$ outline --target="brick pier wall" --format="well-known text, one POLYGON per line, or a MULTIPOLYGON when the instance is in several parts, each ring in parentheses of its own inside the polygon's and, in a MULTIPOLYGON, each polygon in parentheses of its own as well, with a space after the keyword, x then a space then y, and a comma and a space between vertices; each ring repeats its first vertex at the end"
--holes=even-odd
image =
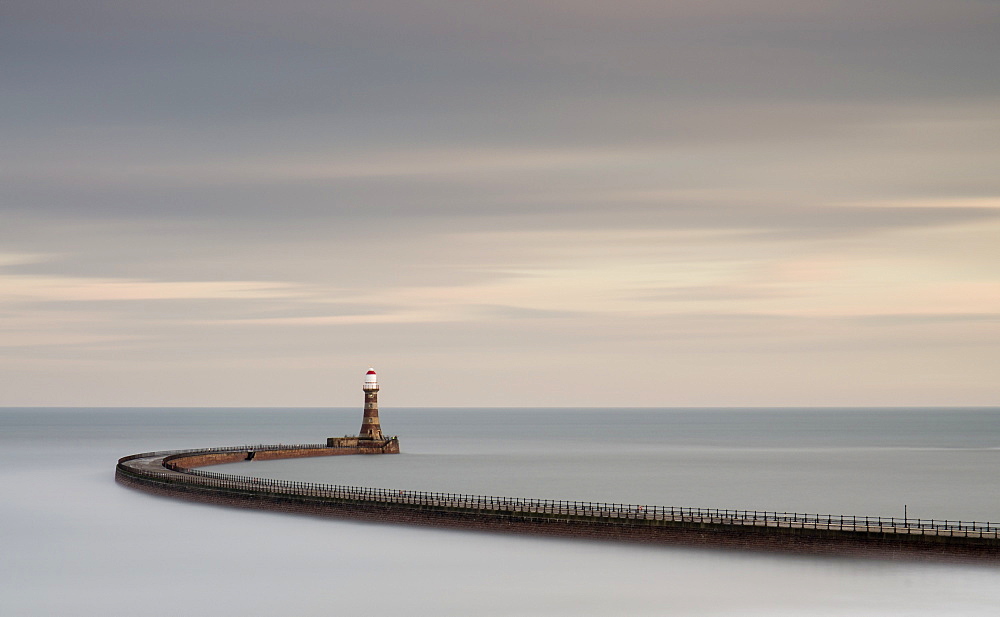
POLYGON ((342 448, 324 448, 322 449, 269 450, 225 452, 218 452, 198 454, 182 454, 165 457, 165 461, 181 468, 187 469, 252 460, 274 460, 294 458, 359 454, 356 449, 342 448))
MULTIPOLYGON (((160 477, 145 476, 119 463, 115 480, 123 485, 157 495, 216 505, 328 517, 374 523, 404 524, 473 531, 515 533, 555 537, 722 549, 840 556, 845 557, 1000 564, 1000 540, 993 538, 960 537, 802 528, 750 526, 714 523, 631 519, 572 518, 552 514, 477 510, 469 508, 409 503, 389 503, 372 500, 320 497, 282 493, 279 489, 205 486, 185 480, 183 474, 160 477)), ((198 456, 184 456, 184 466, 199 466, 208 460, 229 461, 216 458, 203 459, 198 456)), ((358 453, 345 450, 322 455, 351 454, 358 453)), ((225 453, 245 457, 247 452, 225 453)), ((269 458, 284 458, 273 452, 269 458)))

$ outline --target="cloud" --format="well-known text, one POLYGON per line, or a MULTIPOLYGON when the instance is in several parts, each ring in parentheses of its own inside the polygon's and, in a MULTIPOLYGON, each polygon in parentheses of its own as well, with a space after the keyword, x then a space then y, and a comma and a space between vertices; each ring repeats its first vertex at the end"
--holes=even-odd
POLYGON ((227 299, 243 299, 289 297, 301 295, 301 291, 290 285, 278 285, 272 282, 238 281, 154 281, 76 278, 12 275, 0 275, 0 285, 4 290, 7 301, 84 301, 107 300, 113 301, 130 300, 170 300, 204 298, 227 299))
MULTIPOLYGON (((996 2, 725 0, 471 3, 446 0, 144 2, 9 1, 0 28, 0 65, 6 77, 0 124, 7 147, 0 156, 0 328, 8 343, 5 366, 30 383, 126 371, 154 365, 201 393, 216 386, 189 371, 228 367, 233 376, 219 391, 262 394, 272 371, 305 392, 308 368, 374 355, 398 359, 400 371, 420 372, 455 355, 470 374, 467 397, 494 387, 497 369, 513 374, 544 356, 548 373, 524 378, 533 394, 547 401, 554 382, 569 391, 618 392, 619 384, 603 381, 603 363, 624 361, 657 379, 670 369, 686 377, 655 395, 709 401, 717 371, 733 376, 750 362, 775 392, 791 367, 817 366, 810 392, 816 402, 843 390, 837 375, 888 365, 883 381, 920 387, 920 376, 891 366, 960 366, 973 377, 995 364, 997 300, 1000 132, 998 71, 1000 7, 996 2)), ((971 377, 955 377, 955 392, 965 392, 971 377)), ((747 399, 763 395, 744 382, 747 399)), ((22 400, 41 397, 21 386, 22 400)))
POLYGON ((50 260, 51 256, 41 254, 19 253, 0 253, 0 269, 29 264, 33 264, 45 262, 50 260))

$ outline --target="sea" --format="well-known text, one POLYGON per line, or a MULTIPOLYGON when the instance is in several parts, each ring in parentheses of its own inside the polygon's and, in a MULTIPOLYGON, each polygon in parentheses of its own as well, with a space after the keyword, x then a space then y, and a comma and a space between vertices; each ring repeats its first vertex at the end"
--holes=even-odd
MULTIPOLYGON (((336 615, 453 616, 994 616, 1000 614, 1000 566, 937 564, 771 554, 545 538, 366 523, 209 506, 147 495, 114 483, 115 459, 128 454, 156 450, 267 443, 323 443, 326 437, 356 433, 362 420, 360 408, 0 408, 0 616, 23 616, 336 615)), ((1000 408, 596 408, 382 409, 382 429, 401 438, 400 455, 339 457, 239 463, 211 469, 245 475, 382 488, 655 505, 1000 522, 1000 408)))

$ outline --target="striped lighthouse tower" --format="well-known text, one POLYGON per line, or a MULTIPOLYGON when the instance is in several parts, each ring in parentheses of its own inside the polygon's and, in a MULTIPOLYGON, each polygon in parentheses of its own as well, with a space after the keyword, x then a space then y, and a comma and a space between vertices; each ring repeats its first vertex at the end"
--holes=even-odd
POLYGON ((378 411, 378 393, 379 387, 375 370, 369 367, 363 385, 363 390, 365 394, 365 401, 362 424, 359 436, 360 439, 367 440, 382 440, 384 437, 381 429, 378 411))

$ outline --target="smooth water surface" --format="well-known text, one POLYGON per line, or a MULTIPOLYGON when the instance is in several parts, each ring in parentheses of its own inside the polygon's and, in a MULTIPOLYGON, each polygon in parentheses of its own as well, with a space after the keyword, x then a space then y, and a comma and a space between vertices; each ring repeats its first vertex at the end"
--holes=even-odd
POLYGON ((913 517, 1000 521, 1000 414, 981 410, 948 411, 930 410, 514 410, 391 410, 384 423, 404 436, 401 455, 370 460, 354 457, 334 462, 323 459, 294 459, 214 468, 219 471, 278 478, 398 489, 661 505, 903 517, 905 508, 913 517))
MULTIPOLYGON (((1 409, 0 414, 0 615, 255 615, 273 613, 312 615, 383 612, 405 615, 876 615, 995 615, 1000 602, 1000 568, 793 557, 557 540, 368 524, 213 507, 148 496, 114 484, 114 462, 120 456, 141 451, 223 445, 312 442, 358 430, 359 409, 1 409)), ((912 516, 1000 520, 1000 410, 727 409, 723 410, 547 409, 467 410, 383 409, 383 427, 400 435, 403 455, 309 459, 238 464, 214 469, 273 477, 393 488, 660 504, 900 516, 905 502, 912 516)))

